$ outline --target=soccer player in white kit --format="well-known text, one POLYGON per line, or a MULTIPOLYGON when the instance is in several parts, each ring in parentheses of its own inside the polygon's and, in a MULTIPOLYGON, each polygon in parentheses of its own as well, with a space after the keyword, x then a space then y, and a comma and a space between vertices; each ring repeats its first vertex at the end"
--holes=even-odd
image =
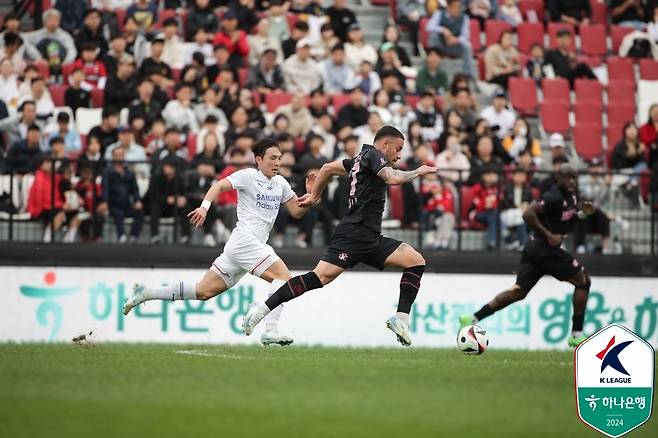
MULTIPOLYGON (((242 169, 217 182, 208 190, 201 205, 188 215, 193 225, 200 228, 212 203, 220 193, 235 189, 238 193, 237 224, 225 246, 223 252, 213 263, 198 283, 180 282, 160 287, 148 288, 141 284, 134 284, 133 295, 124 303, 123 312, 126 316, 133 307, 150 300, 208 300, 234 286, 247 272, 270 282, 270 295, 292 277, 287 267, 267 242, 281 204, 285 207, 294 218, 301 218, 310 208, 297 205, 297 197, 287 180, 278 174, 282 154, 276 142, 266 138, 255 143, 253 147, 257 168, 242 169)), ((261 341, 265 345, 275 344, 287 345, 293 342, 292 338, 281 334, 276 329, 283 305, 269 314, 261 341)), ((310 174, 306 180, 306 188, 309 193, 316 175, 310 174)))

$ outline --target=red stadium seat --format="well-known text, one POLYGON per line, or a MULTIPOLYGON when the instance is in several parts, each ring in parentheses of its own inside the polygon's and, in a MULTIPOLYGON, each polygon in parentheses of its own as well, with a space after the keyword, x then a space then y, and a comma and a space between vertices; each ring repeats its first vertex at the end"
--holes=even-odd
MULTIPOLYGON (((624 124, 612 124, 608 119, 608 125, 606 129, 607 145, 608 152, 611 154, 614 147, 623 137, 623 128, 624 124)), ((610 163, 610 161, 607 162, 610 163)))
POLYGON ((244 87, 247 82, 248 77, 249 73, 249 68, 242 68, 238 69, 238 76, 239 86, 244 87))
POLYGON ((403 26, 398 23, 399 18, 397 14, 397 0, 389 0, 388 3, 389 9, 389 13, 392 20, 399 25, 402 30, 403 26))
POLYGON ((188 161, 192 161, 196 154, 197 154, 196 145, 197 139, 197 135, 194 133, 190 132, 187 136, 186 147, 187 145, 188 155, 188 161))
POLYGON ((608 22, 608 8, 604 0, 590 0, 592 12, 591 20, 593 24, 598 24, 602 25, 607 26, 608 22))
POLYGON ((184 36, 191 41, 192 37, 190 34, 188 38, 189 28, 189 10, 185 8, 179 8, 178 10, 178 14, 180 18, 180 20, 182 24, 182 28, 183 36, 184 36))
POLYGON ((634 29, 629 27, 617 26, 613 25, 610 29, 610 34, 612 42, 612 53, 616 56, 618 53, 620 44, 625 36, 630 33, 634 31, 634 29))
POLYGON ((650 59, 640 59, 639 63, 640 69, 640 78, 644 80, 658 80, 658 62, 650 59))
POLYGON ((536 15, 536 17, 539 22, 544 22, 545 18, 545 11, 544 0, 520 0, 518 4, 519 8, 526 20, 530 21, 530 12, 533 10, 536 15))
POLYGON ((610 82, 618 80, 623 81, 627 81, 635 83, 635 78, 633 64, 633 60, 629 58, 610 57, 607 61, 608 77, 610 82))
POLYGON ((370 2, 372 5, 381 6, 386 6, 389 4, 389 0, 370 0, 370 2))
POLYGON ((577 102, 574 108, 575 115, 576 125, 583 123, 595 124, 602 125, 602 106, 598 103, 590 101, 588 102, 577 102))
POLYGON ((175 9, 161 9, 158 13, 158 21, 155 26, 157 28, 162 28, 164 21, 170 18, 177 18, 177 13, 175 9))
POLYGON ((469 26, 470 40, 472 47, 473 52, 477 52, 482 49, 480 35, 481 31, 481 27, 479 21, 472 18, 469 22, 469 26))
MULTIPOLYGON (((549 47, 553 50, 556 46, 556 39, 558 31, 565 29, 571 33, 572 37, 575 36, 575 30, 573 25, 566 23, 562 23, 552 22, 548 24, 547 30, 549 35, 549 47)), ((572 38, 571 50, 576 52, 575 39, 576 38, 572 38)))
POLYGON ((544 35, 545 33, 543 23, 531 23, 523 22, 517 27, 518 41, 518 49, 523 53, 529 53, 532 45, 537 44, 544 46, 544 35))
POLYGON ((415 108, 420 98, 420 96, 418 95, 412 95, 410 94, 405 97, 405 101, 406 105, 412 108, 415 108))
POLYGON ((113 11, 114 15, 115 14, 117 22, 118 27, 120 32, 123 32, 124 24, 126 16, 126 9, 120 8, 118 8, 113 11))
POLYGON ((579 156, 586 160, 589 160, 593 158, 599 158, 603 156, 602 137, 602 126, 595 124, 577 124, 574 128, 573 136, 575 148, 579 156))
POLYGON ((607 95, 608 93, 608 106, 621 103, 635 103, 635 87, 634 83, 627 81, 611 81, 608 86, 607 95))
POLYGON ((421 19, 419 23, 419 27, 420 41, 423 47, 427 49, 428 47, 429 49, 429 35, 426 28, 427 24, 427 22, 430 20, 426 17, 421 18, 421 19))
POLYGON ((53 84, 48 87, 54 104, 57 107, 65 106, 65 93, 68 86, 67 84, 61 85, 57 84, 53 84))
POLYGON ((548 133, 553 133, 557 132, 563 134, 567 134, 570 128, 569 117, 569 104, 561 102, 549 102, 543 102, 541 106, 541 117, 543 129, 548 133))
POLYGON ((537 100, 536 85, 535 81, 529 78, 521 77, 511 77, 508 83, 511 105, 520 113, 524 115, 536 115, 538 103, 537 100))
POLYGON ((50 77, 50 68, 47 62, 43 60, 38 60, 33 63, 33 64, 37 69, 39 73, 39 75, 47 79, 50 77))
POLYGON ((286 15, 286 19, 288 23, 289 31, 292 32, 292 30, 296 24, 298 20, 298 16, 294 13, 288 12, 286 15))
POLYGON ((403 195, 400 186, 395 186, 389 185, 388 189, 388 193, 391 207, 391 216, 395 219, 402 220, 404 216, 404 208, 403 195))
POLYGON ((601 83, 597 80, 579 79, 575 79, 575 88, 576 102, 595 102, 602 106, 602 97, 603 87, 601 83))
POLYGON ((601 24, 593 24, 589 25, 580 25, 581 48, 581 52, 588 55, 601 57, 607 55, 606 34, 605 26, 601 24))
POLYGON ((569 82, 563 78, 557 78, 553 79, 542 79, 542 89, 544 101, 570 103, 570 93, 569 82))
POLYGON ((172 69, 172 77, 175 82, 179 82, 181 78, 182 69, 174 69, 176 68, 172 69))
POLYGON ((66 64, 62 65, 62 79, 64 84, 69 84, 69 79, 68 81, 69 76, 73 73, 74 67, 74 63, 69 63, 71 64, 66 64))
POLYGON ((342 107, 349 103, 350 101, 350 95, 348 94, 336 94, 332 96, 331 97, 331 104, 334 110, 334 114, 337 115, 342 107))
MULTIPOLYGON (((486 66, 484 58, 484 53, 478 53, 476 57, 477 67, 478 77, 480 80, 484 80, 486 76, 486 66)), ((520 64, 523 65, 525 64, 520 64)))
POLYGON ((95 88, 91 90, 91 94, 92 106, 94 108, 103 108, 104 100, 104 90, 96 88, 95 88))
POLYGON ((271 113, 276 111, 277 108, 283 105, 290 103, 292 99, 292 94, 287 93, 283 92, 277 93, 271 93, 265 94, 265 102, 267 111, 271 113))
POLYGON ((504 21, 498 20, 487 20, 485 24, 486 46, 490 46, 499 42, 501 34, 505 31, 509 30, 513 31, 513 27, 508 23, 504 21))
POLYGON ((609 105, 607 110, 608 118, 608 124, 624 125, 625 123, 630 122, 635 120, 636 111, 635 102, 629 103, 616 103, 613 105, 609 105))
POLYGON ((470 186, 462 186, 460 190, 460 214, 461 216, 459 226, 463 229, 473 229, 480 230, 485 228, 483 225, 475 221, 471 221, 469 218, 469 213, 473 205, 474 196, 473 192, 473 188, 470 186))

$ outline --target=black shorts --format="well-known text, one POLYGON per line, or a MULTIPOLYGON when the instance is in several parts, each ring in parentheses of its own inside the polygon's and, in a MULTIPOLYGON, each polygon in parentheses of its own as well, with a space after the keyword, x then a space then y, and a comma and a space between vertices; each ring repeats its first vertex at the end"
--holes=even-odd
POLYGON ((583 266, 570 254, 561 248, 551 246, 546 240, 541 238, 531 237, 523 250, 520 266, 517 276, 516 283, 524 293, 530 291, 543 276, 548 274, 561 281, 567 281, 583 270, 583 266))
POLYGON ((385 261, 402 243, 401 241, 383 236, 361 224, 341 223, 336 228, 326 251, 321 260, 346 269, 352 268, 359 263, 364 263, 379 270, 383 270, 385 261))

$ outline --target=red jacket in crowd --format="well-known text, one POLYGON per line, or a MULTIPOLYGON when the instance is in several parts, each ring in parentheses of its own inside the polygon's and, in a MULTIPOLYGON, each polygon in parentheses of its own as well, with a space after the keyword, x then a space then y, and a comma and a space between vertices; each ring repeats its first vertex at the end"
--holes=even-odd
POLYGON ((97 87, 99 80, 104 77, 107 77, 107 72, 102 62, 98 61, 87 63, 79 58, 73 64, 73 70, 80 68, 83 72, 85 76, 85 81, 95 87, 97 87))
POLYGON ((431 184, 423 184, 421 188, 421 194, 426 195, 428 198, 424 206, 424 210, 430 212, 440 210, 449 213, 454 213, 454 196, 451 190, 445 188, 440 192, 436 193, 432 193, 434 188, 438 186, 438 184, 429 183, 431 184))
MULTIPOLYGON (((219 194, 217 200, 217 205, 237 205, 238 201, 238 195, 236 190, 233 190, 225 192, 219 194)), ((218 177, 218 180, 224 179, 230 175, 238 170, 238 169, 230 165, 225 167, 218 177)))
POLYGON ((478 183, 473 186, 473 204, 475 208, 475 213, 479 213, 498 208, 500 199, 500 195, 498 185, 495 185, 490 187, 486 187, 479 183, 478 183))
POLYGON ((213 46, 218 46, 216 45, 221 44, 227 47, 229 54, 236 54, 240 56, 245 57, 249 54, 249 46, 247 38, 247 34, 241 30, 236 30, 238 33, 238 39, 234 42, 231 37, 222 32, 218 32, 215 36, 213 40, 213 46))
POLYGON ((101 190, 101 186, 95 182, 90 182, 80 181, 75 185, 75 190, 80 196, 83 200, 83 206, 86 211, 90 212, 94 212, 96 207, 100 202, 102 192, 101 190))
MULTIPOLYGON (((53 209, 52 196, 53 191, 52 186, 52 174, 37 169, 34 182, 30 190, 28 201, 27 210, 33 218, 40 216, 43 211, 53 209)), ((54 191, 55 195, 54 204, 55 209, 60 209, 63 204, 59 191, 59 183, 61 178, 59 174, 55 174, 54 183, 55 181, 55 187, 54 191)))

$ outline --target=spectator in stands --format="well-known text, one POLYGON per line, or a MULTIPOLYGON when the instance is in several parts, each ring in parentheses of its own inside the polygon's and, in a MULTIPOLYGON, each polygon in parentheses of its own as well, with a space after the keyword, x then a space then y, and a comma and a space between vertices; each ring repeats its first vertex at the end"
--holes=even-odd
POLYGON ((500 169, 490 165, 486 165, 480 169, 481 173, 481 180, 474 185, 473 190, 473 203, 474 209, 470 214, 471 219, 487 227, 486 236, 486 249, 491 250, 496 248, 498 233, 502 231, 502 226, 499 213, 501 194, 499 188, 499 181, 500 169))
POLYGON ((503 228, 507 230, 508 234, 505 239, 506 249, 520 250, 524 246, 528 238, 528 230, 523 219, 523 215, 528 206, 533 200, 532 193, 528 183, 528 175, 524 169, 515 169, 510 182, 506 183, 500 207, 502 211, 500 217, 503 228))
POLYGON ((307 106, 312 116, 316 121, 323 115, 328 113, 328 109, 329 97, 323 92, 322 88, 318 88, 311 93, 310 98, 310 102, 307 106))
POLYGON ((183 65, 183 55, 184 47, 180 38, 177 34, 178 30, 178 24, 176 18, 171 17, 166 19, 163 23, 164 43, 162 57, 162 61, 174 69, 182 69, 183 65))
MULTIPOLYGON (((454 102, 457 94, 461 89, 465 89, 471 92, 469 78, 463 73, 456 73, 454 74, 447 93, 444 94, 444 104, 446 107, 450 107, 454 106, 454 102)), ((470 108, 477 112, 477 101, 476 96, 471 93, 470 98, 470 108)))
POLYGON ((86 42, 81 45, 80 52, 80 57, 73 64, 73 69, 81 69, 85 76, 84 84, 85 88, 95 88, 104 89, 107 79, 107 74, 104 64, 97 59, 97 46, 92 42, 86 42))
POLYGON ((285 85, 282 71, 276 60, 277 55, 275 50, 271 49, 266 49, 262 54, 259 63, 250 69, 246 85, 246 87, 255 91, 261 94, 266 94, 272 91, 283 89, 285 85))
POLYGON ((79 230, 82 241, 98 241, 102 236, 103 226, 107 212, 107 205, 102 203, 102 190, 100 184, 96 183, 96 178, 97 174, 95 169, 87 165, 79 164, 80 179, 75 186, 75 190, 80 200, 80 207, 81 213, 77 214, 80 221, 79 230))
MULTIPOLYGON (((197 152, 199 149, 199 142, 201 142, 201 149, 194 157, 192 161, 192 166, 196 166, 200 162, 207 161, 211 161, 216 170, 219 171, 224 168, 223 155, 225 148, 223 142, 223 135, 219 134, 211 129, 206 127, 205 132, 203 128, 197 137, 197 152)), ((209 115, 209 119, 213 118, 209 115)))
POLYGON ((47 243, 52 240, 52 231, 60 230, 66 219, 65 213, 62 209, 63 203, 62 199, 59 195, 57 188, 60 180, 60 175, 56 174, 52 175, 53 170, 52 161, 46 159, 42 159, 36 163, 37 171, 27 199, 27 211, 30 215, 32 219, 41 221, 44 225, 44 234, 43 241, 47 243))
POLYGON ((336 35, 343 43, 347 41, 348 28, 354 23, 357 23, 356 15, 347 6, 347 0, 334 0, 334 4, 325 11, 329 17, 331 26, 333 29, 336 35))
POLYGON ((239 97, 240 106, 242 106, 247 111, 248 119, 248 126, 256 130, 261 131, 266 127, 266 121, 262 111, 256 103, 254 96, 251 90, 244 88, 240 90, 239 97))
POLYGON ((56 119, 57 125, 57 129, 49 134, 48 141, 51 141, 53 138, 58 137, 62 138, 66 147, 65 149, 67 154, 75 153, 76 154, 81 152, 82 146, 80 135, 76 131, 71 124, 70 116, 67 112, 63 111, 58 113, 56 119))
MULTIPOLYGON (((10 107, 16 107, 19 99, 18 82, 18 75, 17 75, 13 65, 13 61, 9 58, 3 58, 0 62, 0 100, 10 107)), ((10 37, 14 37, 14 34, 6 34, 10 37)))
POLYGON ((333 119, 327 112, 318 118, 310 134, 316 135, 322 138, 323 141, 321 149, 321 154, 329 160, 333 160, 339 153, 336 136, 333 133, 333 119))
POLYGON ((494 149, 493 154, 501 159, 505 164, 509 164, 513 162, 513 160, 506 151, 502 144, 501 139, 496 136, 486 119, 481 118, 476 121, 473 131, 469 134, 468 139, 469 146, 470 146, 472 155, 476 155, 477 146, 479 139, 483 136, 489 137, 492 140, 494 149))
POLYGON ((639 135, 640 142, 646 145, 649 150, 648 163, 649 168, 653 168, 658 162, 658 104, 654 104, 650 106, 648 113, 649 115, 647 122, 639 128, 639 135))
POLYGON ((19 13, 11 11, 5 15, 0 31, 0 47, 4 44, 4 35, 9 34, 21 35, 21 17, 19 13))
POLYGON ((249 65, 253 66, 257 65, 266 49, 273 49, 276 53, 276 62, 279 63, 283 61, 283 54, 280 41, 274 38, 269 35, 269 22, 266 17, 260 19, 256 27, 256 33, 248 35, 249 51, 249 65))
POLYGON ((105 161, 101 151, 101 143, 97 137, 89 137, 87 140, 87 146, 84 153, 78 159, 78 169, 80 172, 83 167, 87 167, 93 170, 94 175, 97 176, 101 174, 103 169, 105 166, 105 161))
POLYGON ((209 33, 215 33, 218 29, 218 21, 213 9, 213 6, 209 0, 194 0, 194 1, 188 12, 188 39, 194 35, 199 28, 209 33))
POLYGON ((638 202, 639 196, 639 174, 648 168, 645 159, 646 146, 639 140, 639 132, 634 122, 627 122, 623 128, 623 138, 614 148, 611 159, 611 169, 620 171, 629 175, 621 187, 624 194, 631 199, 634 204, 638 202))
POLYGON ((280 113, 275 116, 273 122, 268 128, 269 134, 267 135, 274 138, 278 138, 282 136, 289 138, 293 141, 293 137, 288 134, 288 128, 290 124, 289 118, 285 115, 280 113))
MULTIPOLYGON (((113 155, 113 149, 120 148, 124 150, 123 159, 128 162, 135 162, 146 161, 147 158, 143 147, 134 142, 133 129, 129 126, 125 125, 118 128, 118 141, 107 148, 104 155, 106 160, 111 160, 113 155)), ((143 165, 138 167, 143 169, 143 165)))
POLYGON ((386 90, 380 89, 375 94, 372 100, 372 104, 368 108, 368 112, 377 112, 381 119, 383 124, 393 124, 395 116, 389 105, 390 101, 389 96, 386 90))
POLYGON ((279 41, 284 42, 290 37, 289 32, 289 27, 286 15, 286 10, 281 0, 271 0, 267 9, 266 14, 269 21, 269 36, 279 41))
POLYGON ((223 110, 225 114, 230 114, 239 104, 239 93, 240 89, 234 69, 226 67, 221 68, 217 77, 216 83, 218 87, 218 99, 219 103, 218 106, 223 110))
POLYGON ((294 137, 305 137, 313 127, 314 121, 312 116, 306 105, 305 99, 306 97, 304 93, 298 91, 294 94, 290 103, 279 107, 275 114, 284 114, 289 121, 287 132, 294 137))
POLYGON ((166 129, 166 124, 162 118, 158 118, 153 121, 147 137, 144 141, 145 143, 145 151, 148 157, 152 157, 153 153, 159 149, 164 146, 164 140, 166 129))
POLYGON ((516 28, 523 20, 523 16, 518 6, 518 0, 502 0, 502 1, 498 9, 498 18, 501 20, 506 22, 516 28))
POLYGON ((308 95, 322 84, 320 70, 317 63, 310 57, 310 41, 306 39, 302 39, 297 42, 296 54, 285 60, 282 67, 286 88, 290 92, 300 91, 308 95))
POLYGON ((482 110, 480 116, 487 121, 492 131, 495 132, 498 138, 502 139, 509 135, 512 132, 516 118, 515 113, 507 108, 507 98, 506 93, 502 90, 498 90, 493 94, 492 104, 482 110))
POLYGON ((564 155, 558 155, 554 156, 552 160, 553 172, 540 180, 538 186, 542 195, 551 189, 556 183, 554 175, 558 172, 561 165, 569 163, 568 158, 564 155))
POLYGON ((456 93, 454 97, 454 104, 453 108, 458 113, 462 120, 462 125, 466 131, 473 129, 476 121, 476 116, 472 104, 472 98, 469 89, 465 88, 460 88, 456 93))
POLYGON ((87 108, 91 107, 91 95, 89 91, 82 88, 85 76, 83 70, 80 68, 75 68, 69 78, 69 86, 65 92, 65 105, 71 108, 71 109, 75 115, 78 108, 87 108))
POLYGON ((292 29, 292 33, 289 38, 282 42, 282 49, 284 58, 287 59, 295 54, 297 48, 297 44, 302 38, 306 38, 309 33, 309 28, 308 24, 304 21, 297 21, 292 29))
POLYGON ((549 4, 550 8, 551 19, 554 21, 568 23, 577 26, 581 24, 589 24, 592 13, 590 2, 589 0, 551 0, 553 1, 549 4))
POLYGON ((436 110, 435 93, 431 90, 426 90, 420 93, 420 98, 414 110, 415 117, 418 121, 422 129, 423 140, 432 142, 437 140, 443 131, 444 127, 442 115, 436 110))
POLYGON ((51 73, 55 73, 60 72, 62 65, 71 63, 76 59, 77 53, 73 39, 70 34, 60 27, 61 13, 55 9, 48 9, 43 14, 44 27, 24 34, 25 41, 37 47, 41 54, 47 61, 50 67, 51 73))
POLYGON ((83 44, 92 43, 99 49, 98 56, 100 59, 105 55, 108 50, 108 45, 103 33, 101 12, 98 9, 92 8, 86 11, 84 18, 84 23, 82 27, 75 32, 75 45, 78 52, 81 52, 83 44))
POLYGON ((400 31, 397 25, 393 24, 388 24, 385 29, 382 38, 382 45, 387 42, 393 44, 400 66, 411 66, 411 60, 406 50, 400 44, 400 31))
MULTIPOLYGON (((216 203, 218 216, 220 220, 217 224, 217 233, 219 242, 226 241, 232 230, 234 229, 237 222, 237 203, 238 199, 236 190, 231 190, 220 194, 217 199, 216 203)), ((227 165, 222 171, 217 178, 221 180, 227 177, 233 173, 248 166, 249 160, 244 150, 236 147, 231 149, 228 154, 227 165)))
POLYGON ((491 18, 495 16, 497 12, 496 7, 496 0, 464 0, 464 3, 468 2, 467 8, 468 14, 471 18, 479 21, 482 28, 484 28, 486 21, 491 18))
POLYGON ((190 223, 187 219, 187 206, 186 193, 184 181, 180 173, 182 169, 178 167, 179 162, 171 157, 167 157, 162 162, 160 171, 151 176, 147 197, 149 205, 151 244, 159 244, 161 240, 159 233, 159 222, 161 217, 177 217, 178 224, 181 228, 182 234, 177 243, 184 245, 189 243, 190 233, 190 223))
POLYGON ((166 63, 163 59, 164 48, 165 44, 165 39, 163 34, 158 34, 153 40, 150 45, 150 50, 151 56, 144 60, 140 67, 140 76, 145 77, 157 71, 158 72, 167 79, 167 84, 174 84, 172 79, 173 75, 171 66, 166 63))
MULTIPOLYGON (((441 152, 445 150, 447 146, 448 137, 453 136, 457 138, 458 144, 466 143, 467 138, 467 134, 464 129, 461 114, 455 109, 451 109, 444 115, 445 125, 444 129, 439 137, 436 152, 441 152)), ((470 151, 466 147, 466 152, 470 155, 470 151)))
POLYGON ((403 88, 399 80, 399 75, 394 71, 390 70, 386 70, 380 73, 382 85, 382 89, 388 93, 391 105, 398 105, 398 109, 405 104, 405 96, 403 88))
POLYGON ((163 146, 154 152, 151 157, 151 170, 153 174, 160 172, 162 163, 167 159, 176 161, 178 166, 182 168, 185 164, 187 159, 188 153, 182 146, 181 139, 181 133, 178 129, 171 127, 166 130, 164 137, 164 142, 163 146))
POLYGON ((353 128, 367 124, 368 115, 368 111, 365 105, 365 97, 360 87, 356 86, 349 91, 350 97, 350 102, 342 107, 337 116, 337 128, 341 129, 345 126, 349 126, 353 128))
POLYGON ((130 55, 124 53, 119 60, 116 74, 109 77, 104 93, 104 107, 126 108, 138 97, 137 88, 137 77, 135 70, 134 58, 130 55))
POLYGON ((236 143, 239 136, 247 136, 253 139, 259 138, 259 132, 248 126, 248 115, 245 107, 237 106, 231 115, 231 123, 228 129, 225 133, 225 143, 229 149, 236 143))
POLYGON ((110 49, 102 59, 102 61, 106 69, 109 78, 116 73, 119 61, 124 54, 127 54, 126 49, 127 43, 122 34, 116 34, 111 37, 110 42, 110 49))
MULTIPOLYGON (((206 193, 216 180, 215 162, 211 159, 202 157, 194 161, 195 170, 188 174, 185 186, 185 194, 188 206, 200 205, 203 200, 206 193)), ((206 218, 203 224, 204 240, 204 245, 211 247, 216 246, 216 241, 213 235, 213 230, 218 215, 217 208, 217 204, 213 203, 208 210, 206 218)))
POLYGON ((511 157, 517 162, 523 152, 528 151, 533 158, 536 165, 541 165, 541 147, 539 141, 531 136, 529 124, 526 119, 522 117, 518 117, 514 123, 513 130, 504 137, 502 142, 503 146, 509 155, 511 157))
POLYGON ((471 172, 469 180, 469 184, 473 184, 482 182, 482 177, 485 172, 501 173, 503 169, 503 163, 502 159, 494 154, 494 147, 492 139, 489 136, 483 135, 478 140, 475 153, 471 160, 471 172))
POLYGON ((330 23, 323 23, 320 29, 320 37, 311 47, 311 56, 318 61, 325 60, 330 56, 331 50, 335 45, 341 43, 341 39, 337 38, 330 23))
POLYGON ((250 31, 257 25, 259 18, 256 12, 255 0, 233 0, 230 5, 230 9, 235 13, 238 21, 238 28, 242 29, 246 29, 250 31))
POLYGON ((363 61, 368 61, 373 66, 375 65, 378 59, 377 51, 375 49, 372 45, 366 43, 360 26, 358 23, 354 23, 349 26, 348 31, 347 43, 345 45, 345 51, 347 63, 350 64, 355 71, 360 68, 363 61))
POLYGON ((402 89, 406 89, 406 77, 400 70, 401 64, 397 56, 393 43, 385 42, 380 46, 380 56, 375 67, 375 70, 383 81, 383 75, 393 73, 395 74, 402 89))
POLYGON ((158 7, 157 2, 149 0, 136 0, 135 3, 126 10, 126 16, 133 16, 137 21, 141 33, 147 35, 151 33, 153 26, 157 23, 158 11, 158 7))
POLYGON ((18 34, 5 32, 2 38, 4 45, 0 50, 0 59, 7 59, 11 60, 14 70, 20 74, 24 71, 28 64, 41 59, 41 55, 37 49, 30 45, 24 44, 22 39, 18 34))
POLYGON ((595 252, 609 253, 610 248, 609 244, 610 230, 610 218, 602 211, 602 207, 607 204, 610 194, 610 184, 611 180, 607 176, 602 160, 596 158, 590 161, 589 166, 588 173, 579 177, 578 182, 578 193, 580 200, 593 202, 595 208, 593 213, 577 223, 574 232, 574 243, 577 254, 582 254, 586 252, 586 235, 591 234, 600 235, 602 238, 601 247, 597 248, 595 252))
POLYGON ((546 75, 546 68, 548 64, 544 58, 544 50, 543 46, 537 43, 533 43, 530 48, 530 57, 526 64, 526 71, 528 76, 535 81, 538 86, 541 86, 541 81, 546 75))
POLYGON ((647 8, 649 12, 645 14, 649 17, 653 17, 652 21, 648 22, 646 31, 650 37, 653 42, 658 43, 658 4, 654 3, 653 7, 647 8))
POLYGON ((215 122, 222 131, 225 131, 228 127, 228 120, 225 114, 217 105, 218 101, 217 90, 217 86, 212 85, 205 90, 202 96, 202 101, 194 106, 194 112, 198 123, 201 124, 205 122, 209 116, 215 117, 215 122))
POLYGON ((451 135, 446 138, 446 146, 444 150, 438 154, 435 161, 435 165, 439 170, 438 175, 451 186, 459 182, 466 182, 469 178, 471 165, 469 159, 462 151, 462 147, 457 136, 451 135))
POLYGON ((504 30, 501 35, 498 43, 487 47, 484 54, 485 62, 485 77, 487 82, 499 85, 507 91, 509 78, 521 74, 521 67, 519 59, 519 53, 513 42, 513 33, 508 30, 504 30))
POLYGON ((644 7, 642 0, 610 0, 608 5, 610 12, 612 23, 624 27, 632 27, 640 31, 644 30, 646 28, 644 7))
POLYGON ((442 95, 448 87, 448 77, 446 72, 440 67, 441 55, 437 49, 431 48, 427 50, 427 55, 425 64, 420 70, 416 78, 416 92, 420 94, 422 92, 429 89, 438 95, 442 95))
POLYGON ((131 104, 129 108, 129 120, 133 120, 135 118, 140 118, 144 119, 146 131, 150 129, 152 123, 159 117, 163 109, 163 103, 153 98, 154 90, 154 86, 151 80, 147 78, 143 78, 140 82, 137 88, 138 97, 131 104))
POLYGON ((38 76, 32 80, 30 86, 30 92, 22 96, 23 99, 31 100, 35 102, 36 106, 37 118, 41 120, 46 120, 52 116, 54 108, 54 103, 46 84, 46 80, 42 77, 38 76))
POLYGON ((56 10, 60 12, 61 16, 61 28, 71 34, 72 34, 77 30, 82 27, 84 18, 85 19, 88 8, 86 0, 57 0, 54 6, 56 10))
POLYGON ((141 65, 148 55, 148 48, 149 44, 144 35, 139 32, 139 26, 134 16, 127 16, 124 21, 123 34, 122 33, 126 46, 125 51, 135 58, 137 65, 141 65))
POLYGON ((442 10, 436 10, 428 22, 426 29, 429 34, 429 46, 437 48, 443 53, 449 56, 461 57, 463 64, 463 71, 473 80, 477 79, 477 75, 474 64, 472 48, 470 42, 469 20, 462 12, 462 0, 448 0, 446 9, 442 10))
POLYGON ((199 129, 199 127, 192 102, 192 90, 190 86, 184 83, 178 83, 175 89, 176 99, 168 102, 162 112, 162 115, 168 127, 174 127, 183 132, 192 132, 196 133, 199 129))
POLYGON ((571 164, 576 164, 577 160, 577 157, 573 157, 572 155, 566 147, 566 144, 563 136, 559 133, 552 133, 549 138, 549 145, 551 153, 552 158, 557 158, 555 157, 561 156, 565 157, 571 164))
POLYGON ((411 38, 414 49, 414 56, 419 56, 419 42, 418 38, 419 32, 419 26, 420 20, 426 15, 425 0, 401 0, 397 2, 397 18, 399 23, 409 29, 409 34, 411 38))
POLYGON ((216 34, 213 40, 213 45, 222 44, 226 46, 230 55, 230 62, 232 66, 236 68, 242 66, 249 53, 249 46, 246 33, 238 28, 238 20, 236 14, 230 10, 223 15, 221 22, 221 31, 216 34))
POLYGON ((38 120, 36 110, 36 103, 32 100, 24 100, 19 106, 19 112, 15 114, 0 120, 0 131, 6 132, 8 140, 8 144, 13 144, 26 138, 27 133, 30 126, 35 125, 40 129, 44 124, 42 121, 38 120))
POLYGON ((330 93, 340 93, 345 89, 353 88, 356 84, 356 78, 354 72, 351 67, 345 63, 345 52, 344 47, 340 42, 331 48, 331 58, 323 61, 320 65, 320 70, 323 80, 323 87, 325 92, 330 93))
POLYGON ((102 209, 107 210, 114 221, 119 243, 129 242, 134 243, 138 240, 144 218, 143 206, 135 176, 124 164, 124 148, 115 148, 111 156, 112 164, 106 168, 102 180, 102 203, 98 206, 102 209), (133 217, 130 233, 130 239, 125 235, 124 221, 125 217, 133 217))
POLYGON ((381 89, 381 80, 378 74, 373 70, 373 66, 368 60, 363 60, 361 64, 357 73, 356 79, 360 87, 364 93, 368 96, 372 96, 376 92, 381 89))
MULTIPOLYGON (((572 36, 569 30, 563 29, 557 32, 556 45, 556 49, 547 51, 545 56, 546 62, 551 65, 556 75, 568 79, 572 88, 576 78, 598 79, 587 64, 578 62, 576 55, 571 49, 572 36)), ((588 3, 588 0, 584 0, 588 3)))
POLYGON ((376 112, 372 112, 368 114, 367 124, 357 128, 353 130, 354 135, 359 135, 359 144, 371 144, 374 142, 374 138, 376 134, 384 125, 378 113, 376 112))
POLYGON ((19 139, 11 144, 7 156, 8 167, 12 172, 20 174, 31 173, 35 172, 39 165, 39 160, 42 156, 41 130, 37 125, 33 124, 27 127, 25 139, 19 139))
POLYGON ((444 180, 435 174, 429 174, 422 178, 420 186, 420 193, 423 199, 421 218, 422 227, 425 234, 425 245, 440 250, 448 249, 455 225, 455 217, 454 213, 455 203, 453 192, 444 184, 444 180))
POLYGON ((101 145, 100 152, 104 157, 108 147, 118 141, 118 135, 119 115, 116 109, 109 107, 103 108, 101 124, 91 129, 88 134, 88 138, 95 137, 99 139, 101 145))

